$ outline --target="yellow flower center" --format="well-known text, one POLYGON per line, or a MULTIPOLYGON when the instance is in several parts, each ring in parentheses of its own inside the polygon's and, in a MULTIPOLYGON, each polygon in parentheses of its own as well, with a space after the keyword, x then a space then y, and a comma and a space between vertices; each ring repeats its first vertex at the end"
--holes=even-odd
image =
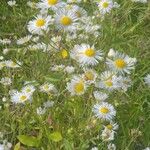
POLYGON ((113 86, 113 84, 111 80, 107 80, 106 82, 105 80, 105 85, 109 87, 113 86))
POLYGON ((24 95, 23 94, 20 98, 21 101, 25 101, 27 98, 28 97, 24 95))
POLYGON ((16 66, 16 64, 17 63, 13 62, 11 64, 12 67, 16 66))
POLYGON ((56 5, 58 2, 58 0, 48 0, 48 4, 51 5, 56 5))
POLYGON ((112 130, 113 126, 110 124, 106 126, 109 130, 112 130))
POLYGON ((49 89, 49 86, 48 85, 44 85, 44 89, 47 90, 49 89))
POLYGON ((82 81, 78 83, 76 83, 74 89, 75 87, 75 92, 78 93, 80 93, 84 91, 84 83, 82 81))
POLYGON ((71 24, 72 23, 72 19, 71 18, 67 16, 63 16, 60 21, 61 24, 65 26, 67 26, 71 24))
POLYGON ((109 6, 108 2, 105 2, 101 5, 105 8, 107 8, 109 6))
POLYGON ((85 73, 85 80, 94 80, 94 74, 91 72, 89 71, 85 73))
POLYGON ((85 50, 85 55, 89 57, 93 57, 95 54, 95 50, 90 48, 85 50))
POLYGON ((126 66, 126 62, 122 59, 118 59, 116 60, 115 61, 115 65, 116 67, 121 69, 125 67, 126 66))
POLYGON ((101 112, 99 113, 107 114, 109 111, 109 109, 105 107, 101 108, 99 111, 101 112))
POLYGON ((36 26, 39 27, 40 27, 44 26, 46 22, 45 21, 44 19, 38 19, 36 22, 36 26))
POLYGON ((67 50, 63 49, 64 50, 61 50, 62 59, 63 57, 64 59, 68 57, 68 53, 67 50))

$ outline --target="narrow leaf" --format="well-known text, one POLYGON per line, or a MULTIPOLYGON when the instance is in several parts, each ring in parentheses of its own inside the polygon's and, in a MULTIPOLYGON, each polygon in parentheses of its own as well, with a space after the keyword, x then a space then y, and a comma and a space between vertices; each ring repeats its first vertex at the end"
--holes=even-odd
POLYGON ((17 137, 21 143, 27 146, 36 147, 38 147, 40 143, 40 140, 37 138, 33 136, 24 135, 20 135, 17 137))

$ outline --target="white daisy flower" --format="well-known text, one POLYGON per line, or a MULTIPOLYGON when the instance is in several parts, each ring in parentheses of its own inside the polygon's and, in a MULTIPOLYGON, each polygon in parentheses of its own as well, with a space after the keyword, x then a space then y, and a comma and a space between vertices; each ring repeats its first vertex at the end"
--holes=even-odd
POLYGON ((116 131, 114 130, 118 130, 119 126, 117 123, 111 122, 105 126, 103 127, 106 129, 116 131))
POLYGON ((64 70, 65 72, 70 73, 68 74, 74 73, 75 69, 73 66, 66 66, 64 70))
POLYGON ((114 49, 112 47, 109 51, 107 56, 110 57, 110 58, 115 56, 115 54, 116 54, 114 49))
POLYGON ((130 74, 130 71, 134 69, 135 68, 136 58, 131 58, 127 55, 117 52, 115 52, 115 56, 114 57, 110 59, 111 58, 107 58, 106 64, 107 64, 110 69, 116 72, 123 74, 125 73, 130 74))
POLYGON ((3 60, 5 58, 2 56, 0 56, 0 60, 3 60))
POLYGON ((117 76, 113 76, 112 79, 112 81, 115 87, 117 87, 118 91, 120 89, 121 90, 125 92, 126 92, 129 87, 131 87, 131 79, 129 77, 117 76))
POLYGON ((70 33, 72 32, 68 32, 66 36, 66 41, 69 42, 77 38, 77 33, 75 32, 70 33))
POLYGON ((41 50, 44 52, 47 52, 49 49, 48 45, 47 45, 44 43, 36 43, 38 44, 30 45, 29 44, 28 49, 32 51, 41 50))
POLYGON ((108 150, 116 150, 116 148, 115 144, 109 143, 107 147, 108 147, 108 150))
POLYGON ((150 150, 150 147, 147 147, 143 150, 150 150))
POLYGON ((111 91, 116 89, 117 88, 113 83, 112 77, 114 76, 114 72, 109 71, 105 71, 101 73, 100 78, 100 82, 98 82, 96 83, 96 87, 103 89, 105 89, 111 91))
POLYGON ((82 78, 78 76, 74 76, 69 84, 68 82, 67 85, 67 89, 71 94, 72 95, 80 95, 84 94, 87 87, 85 82, 82 78))
POLYGON ((5 60, 6 66, 6 67, 15 68, 17 68, 21 66, 21 62, 17 61, 18 62, 15 62, 11 60, 7 60, 6 62, 5 60))
POLYGON ((65 69, 65 65, 55 65, 49 69, 53 70, 51 71, 60 71, 65 69))
POLYGON ((11 85, 12 81, 11 82, 11 78, 7 77, 5 77, 1 79, 0 82, 1 84, 6 85, 11 85))
MULTIPOLYGON (((60 43, 62 39, 62 37, 60 36, 53 36, 50 41, 51 41, 56 44, 60 43)), ((56 46, 59 47, 59 46, 60 45, 56 46)))
POLYGON ((28 1, 27 3, 27 7, 28 6, 32 8, 37 8, 36 4, 37 6, 37 3, 36 2, 28 1))
POLYGON ((101 14, 103 15, 110 12, 112 10, 113 6, 113 1, 111 0, 100 0, 100 2, 98 2, 98 7, 100 11, 101 14))
POLYGON ((150 74, 148 74, 144 79, 146 84, 150 87, 150 74))
POLYGON ((88 84, 95 83, 97 76, 97 74, 95 70, 91 69, 84 69, 84 74, 83 72, 82 77, 88 84))
POLYGON ((76 31, 78 23, 77 22, 78 19, 75 13, 74 12, 74 11, 69 10, 71 11, 69 11, 65 9, 61 9, 57 11, 55 17, 55 21, 58 29, 61 30, 73 32, 76 31))
POLYGON ((35 90, 35 87, 32 85, 28 85, 24 87, 23 86, 22 91, 24 93, 28 93, 26 94, 32 95, 35 90))
MULTIPOLYGON (((84 24, 83 26, 83 30, 88 34, 93 35, 96 37, 98 37, 100 34, 99 29, 100 31, 101 27, 102 26, 92 23, 88 24, 84 24)), ((83 34, 83 40, 85 35, 86 34, 83 34)), ((89 37, 88 35, 88 37, 87 40, 89 37)), ((85 37, 85 39, 86 39, 86 38, 85 37)))
POLYGON ((20 92, 16 91, 12 93, 11 94, 11 101, 14 103, 23 103, 29 100, 31 100, 31 98, 30 94, 24 92, 20 92))
POLYGON ((42 35, 43 33, 43 31, 48 31, 48 27, 51 23, 52 25, 53 19, 52 20, 51 16, 47 16, 37 15, 37 17, 31 21, 29 21, 28 26, 27 25, 29 32, 31 32, 33 34, 37 34, 42 35))
POLYGON ((0 150, 11 150, 12 146, 12 144, 8 142, 6 141, 8 140, 3 140, 3 144, 0 144, 0 150))
POLYGON ((37 114, 40 115, 44 115, 46 111, 46 109, 41 107, 38 107, 36 110, 37 114))
POLYGON ((5 55, 11 50, 7 48, 6 48, 4 49, 3 50, 3 54, 5 55))
POLYGON ((6 96, 5 98, 4 96, 2 99, 3 102, 6 102, 7 100, 6 96))
POLYGON ((14 6, 18 6, 17 5, 15 0, 11 0, 7 2, 8 5, 12 7, 14 6))
POLYGON ((60 50, 60 45, 62 38, 61 36, 53 36, 50 40, 49 48, 56 51, 60 50))
MULTIPOLYGON (((86 17, 82 17, 80 20, 81 22, 78 27, 78 30, 82 30, 88 34, 90 34, 91 36, 91 34, 95 35, 98 34, 99 35, 100 34, 99 31, 101 29, 101 25, 97 24, 95 24, 94 18, 90 16, 84 16, 86 17)), ((87 39, 90 37, 87 35, 87 38, 84 32, 82 39, 83 38, 84 39, 88 38, 87 39)), ((81 34, 77 36, 83 35, 81 34)))
POLYGON ((30 41, 30 40, 32 36, 30 35, 26 35, 28 36, 23 37, 19 39, 18 39, 16 43, 18 44, 16 45, 22 45, 30 41))
POLYGON ((104 101, 108 98, 108 95, 106 93, 98 91, 94 91, 93 93, 96 100, 101 101, 99 102, 104 101))
POLYGON ((11 44, 11 40, 9 39, 0 39, 0 43, 4 45, 9 44, 11 44))
POLYGON ((42 9, 46 10, 44 9, 49 9, 56 10, 65 6, 65 3, 60 0, 40 0, 42 1, 38 3, 37 6, 38 8, 42 9))
POLYGON ((54 103, 53 101, 46 101, 48 102, 44 102, 44 108, 48 108, 53 107, 54 103))
POLYGON ((87 17, 87 12, 82 8, 77 5, 75 5, 69 4, 64 7, 68 10, 72 10, 78 18, 87 17))
POLYGON ((102 131, 102 132, 101 136, 103 141, 108 142, 114 140, 115 131, 111 130, 113 131, 105 129, 102 131))
POLYGON ((7 4, 12 7, 15 6, 17 6, 16 1, 14 0, 10 1, 8 1, 7 4))
POLYGON ((16 89, 11 89, 13 90, 9 90, 9 95, 12 95, 18 92, 16 89))
POLYGON ((85 66, 89 65, 93 66, 99 63, 99 60, 102 60, 102 52, 99 50, 96 51, 94 46, 91 46, 87 44, 82 44, 80 45, 75 45, 72 51, 71 52, 71 57, 80 63, 80 65, 85 66))
POLYGON ((121 5, 116 2, 114 2, 113 7, 114 8, 119 8, 120 6, 121 5))
POLYGON ((115 117, 116 113, 116 111, 112 105, 106 102, 102 102, 102 103, 94 105, 93 110, 94 113, 96 117, 103 120, 110 121, 115 117))
POLYGON ((94 147, 90 150, 98 150, 98 148, 96 147, 94 147))
POLYGON ((40 91, 46 93, 56 94, 57 92, 57 90, 53 84, 45 83, 44 84, 40 86, 40 91))
POLYGON ((38 36, 36 36, 31 39, 31 40, 36 43, 39 41, 40 37, 38 36))

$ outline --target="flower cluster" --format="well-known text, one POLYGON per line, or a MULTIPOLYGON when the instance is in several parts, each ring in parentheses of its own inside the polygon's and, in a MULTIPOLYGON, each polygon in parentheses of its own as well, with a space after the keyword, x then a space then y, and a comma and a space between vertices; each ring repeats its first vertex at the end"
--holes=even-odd
MULTIPOLYGON (((102 23, 106 15, 108 15, 115 9, 119 9, 120 5, 113 0, 102 0, 90 1, 92 2, 94 9, 89 13, 86 7, 81 7, 84 2, 80 0, 69 0, 65 1, 61 0, 40 0, 38 3, 28 1, 27 5, 38 12, 27 24, 27 29, 29 33, 26 35, 13 40, 7 39, 0 39, 0 44, 4 46, 3 53, 7 57, 10 50, 26 55, 28 51, 31 56, 38 51, 41 51, 41 56, 35 54, 38 59, 42 59, 44 65, 41 67, 41 63, 34 63, 23 60, 23 57, 17 57, 19 60, 13 58, 4 60, 2 56, 0 63, 0 71, 6 70, 15 71, 9 76, 1 77, 0 82, 4 87, 8 87, 9 95, 12 105, 25 105, 29 102, 31 105, 36 95, 41 101, 39 106, 34 107, 37 115, 43 117, 50 108, 54 106, 54 102, 57 106, 57 101, 51 101, 51 97, 57 100, 65 96, 69 96, 69 99, 76 97, 81 97, 84 102, 85 94, 87 99, 92 99, 91 111, 97 121, 101 123, 102 129, 99 136, 102 141, 106 142, 108 150, 115 150, 116 146, 112 143, 119 127, 117 120, 117 109, 114 101, 111 95, 119 93, 126 93, 132 85, 132 74, 135 69, 137 59, 126 54, 120 50, 116 50, 110 47, 110 50, 106 53, 105 48, 100 47, 97 41, 101 36, 103 27, 102 23), (26 81, 20 76, 17 77, 24 80, 17 85, 18 90, 9 88, 15 80, 15 76, 19 71, 23 72, 26 67, 28 68, 28 72, 33 81, 26 81), (51 74, 56 74, 60 72, 61 76, 51 77, 51 74), (40 68, 35 76, 34 75, 36 68, 39 64, 40 68), (8 48, 9 45, 14 45, 18 48, 12 49, 12 47, 8 48), (43 67, 47 72, 45 73, 42 72, 43 67), (45 95, 49 100, 45 102, 45 95), (33 65, 33 70, 28 64, 33 65), (47 68, 46 63, 49 63, 47 68), (49 56, 46 59, 45 56, 49 56), (20 83, 22 87, 20 89, 20 83)), ((148 74, 144 79, 146 84, 150 87, 150 75, 148 74)), ((16 1, 9 1, 8 5, 12 7, 17 6, 16 1)), ((5 146, 11 147, 8 143, 4 142, 3 144, 0 144, 0 149, 4 149, 5 146)), ((133 0, 135 1, 144 3, 145 1, 133 0)), ((97 147, 93 147, 92 150, 97 150, 97 147)), ((5 97, 2 98, 5 102, 5 97)), ((25 77, 26 80, 29 76, 25 77)))

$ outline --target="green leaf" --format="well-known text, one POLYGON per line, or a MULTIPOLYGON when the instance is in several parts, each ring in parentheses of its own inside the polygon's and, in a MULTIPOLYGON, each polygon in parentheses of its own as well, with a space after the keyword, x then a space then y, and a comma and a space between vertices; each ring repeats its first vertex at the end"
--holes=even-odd
POLYGON ((37 138, 33 136, 24 135, 20 135, 17 137, 21 143, 27 146, 36 147, 38 147, 40 143, 40 140, 37 138))
POLYGON ((45 78, 47 81, 54 82, 58 82, 62 80, 63 78, 63 74, 52 74, 49 76, 45 76, 45 78))
POLYGON ((52 141, 57 142, 61 141, 62 140, 62 136, 60 132, 54 132, 50 134, 49 137, 52 141))
POLYGON ((20 142, 19 142, 15 145, 14 150, 20 150, 20 142))

